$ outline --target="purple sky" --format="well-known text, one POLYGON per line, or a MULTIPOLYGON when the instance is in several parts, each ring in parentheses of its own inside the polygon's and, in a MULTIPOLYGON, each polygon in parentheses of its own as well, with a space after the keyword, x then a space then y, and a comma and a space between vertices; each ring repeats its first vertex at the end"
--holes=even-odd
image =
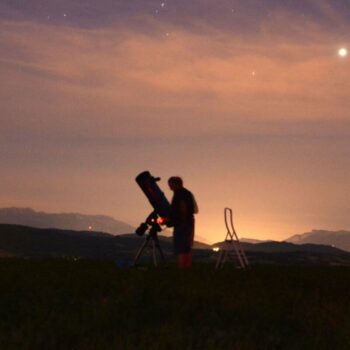
POLYGON ((144 220, 151 208, 133 179, 140 171, 147 170, 162 178, 161 186, 171 199, 165 180, 172 175, 182 175, 186 185, 196 196, 200 209, 197 221, 197 234, 211 241, 221 240, 225 236, 222 214, 224 206, 232 207, 235 214, 236 228, 240 236, 268 239, 281 239, 316 228, 335 230, 350 229, 350 142, 350 57, 339 57, 338 50, 343 47, 350 50, 350 9, 348 1, 311 0, 307 1, 248 0, 242 1, 117 1, 113 0, 67 1, 0 1, 0 118, 1 206, 30 206, 37 210, 110 215, 135 225, 144 220))

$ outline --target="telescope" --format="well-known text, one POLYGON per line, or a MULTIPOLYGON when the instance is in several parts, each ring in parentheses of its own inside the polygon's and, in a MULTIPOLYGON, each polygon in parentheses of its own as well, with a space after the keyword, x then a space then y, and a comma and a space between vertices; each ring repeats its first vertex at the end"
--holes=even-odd
POLYGON ((149 201, 154 210, 154 212, 162 218, 166 219, 170 218, 170 205, 167 199, 164 194, 159 187, 157 183, 161 179, 158 177, 153 177, 149 171, 144 171, 136 177, 136 181, 142 190, 149 201))
POLYGON ((169 202, 160 188, 157 183, 161 179, 158 177, 153 177, 149 171, 144 171, 137 176, 135 180, 147 198, 153 209, 153 210, 146 219, 135 231, 136 235, 142 236, 147 233, 145 242, 144 243, 139 250, 134 260, 135 265, 137 265, 142 253, 152 239, 153 264, 157 267, 156 254, 157 249, 164 263, 164 255, 161 249, 158 238, 158 232, 162 231, 161 225, 166 224, 169 228, 171 225, 171 207, 169 202))
POLYGON ((147 218, 145 222, 140 225, 137 229, 135 233, 140 236, 141 236, 147 231, 148 227, 154 225, 153 230, 157 229, 157 232, 161 232, 161 227, 158 225, 165 223, 169 228, 171 225, 170 217, 171 213, 171 209, 170 204, 164 194, 159 187, 157 183, 161 179, 158 177, 153 177, 149 171, 144 171, 137 176, 135 180, 147 198, 154 210, 147 218))

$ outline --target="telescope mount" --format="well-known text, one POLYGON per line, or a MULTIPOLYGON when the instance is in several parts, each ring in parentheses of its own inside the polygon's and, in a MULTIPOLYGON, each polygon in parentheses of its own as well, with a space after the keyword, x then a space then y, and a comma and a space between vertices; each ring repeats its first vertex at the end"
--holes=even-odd
POLYGON ((164 254, 161 248, 158 236, 159 228, 159 226, 156 222, 152 224, 150 229, 146 233, 145 241, 139 249, 134 259, 134 265, 137 266, 140 260, 142 255, 145 251, 147 249, 151 251, 151 253, 153 264, 156 268, 158 266, 157 257, 157 251, 159 255, 161 262, 164 263, 165 259, 164 254))

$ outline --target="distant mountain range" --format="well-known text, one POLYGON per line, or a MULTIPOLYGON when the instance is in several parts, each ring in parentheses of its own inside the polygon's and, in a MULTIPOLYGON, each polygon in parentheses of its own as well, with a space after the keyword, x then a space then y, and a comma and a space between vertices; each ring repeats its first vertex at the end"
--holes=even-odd
MULTIPOLYGON (((116 220, 112 217, 101 215, 86 215, 78 213, 53 213, 39 212, 29 208, 19 208, 14 207, 10 208, 0 208, 0 223, 7 224, 21 225, 39 228, 53 228, 66 230, 102 232, 117 235, 136 232, 134 227, 122 221, 116 220)), ((199 249, 203 242, 202 248, 203 247, 211 243, 204 238, 196 235, 196 245, 199 249)), ((172 237, 172 230, 166 230, 162 232, 162 236, 172 237)))
POLYGON ((310 243, 327 245, 338 248, 343 250, 350 251, 350 231, 335 231, 317 230, 313 230, 313 231, 297 235, 292 236, 284 241, 296 244, 305 244, 310 243))
MULTIPOLYGON (((135 231, 134 227, 126 223, 105 215, 87 215, 76 213, 51 213, 39 212, 29 208, 0 208, 0 223, 7 224, 20 225, 38 228, 51 228, 67 230, 99 232, 115 235, 131 233, 135 231)), ((292 236, 284 241, 296 245, 310 244, 325 245, 343 250, 350 251, 350 231, 338 231, 312 230, 314 231, 292 236)), ((282 248, 288 246, 278 245, 278 242, 258 240, 255 239, 241 238, 241 242, 245 244, 253 244, 253 250, 274 246, 282 248)), ((211 244, 204 238, 196 235, 196 247, 200 249, 207 249, 211 244)), ((171 230, 164 230, 161 235, 163 237, 172 237, 171 230)), ((251 247, 246 245, 247 249, 251 247)))
MULTIPOLYGON (((313 244, 320 245, 325 245, 336 248, 346 251, 350 251, 350 231, 338 231, 316 230, 311 230, 313 231, 301 234, 294 235, 281 242, 293 243, 295 245, 313 244)), ((239 240, 243 243, 261 244, 262 243, 272 243, 275 241, 267 240, 260 240, 248 238, 242 238, 239 240)))
MULTIPOLYGON (((51 258, 62 258, 75 259, 80 258, 118 260, 132 260, 145 239, 134 234, 112 235, 100 232, 64 230, 54 229, 43 229, 16 225, 0 224, 0 257, 51 258)), ((276 264, 291 264, 308 265, 312 264, 341 265, 350 266, 350 253, 329 246, 309 244, 300 245, 284 242, 266 242, 256 244, 242 243, 251 264, 271 263, 276 264)), ((201 243, 195 242, 193 253, 195 261, 215 261, 217 253, 213 251, 214 246, 221 246, 222 242, 212 246, 201 243)), ((159 237, 161 246, 168 262, 174 260, 172 238, 160 234, 159 237)), ((151 261, 150 251, 143 255, 143 261, 151 261)))
POLYGON ((112 217, 101 215, 87 215, 76 213, 51 213, 39 212, 29 208, 0 208, 0 223, 9 224, 21 225, 39 228, 51 228, 84 231, 98 231, 108 233, 115 235, 130 233, 135 231, 134 227, 124 222, 116 220, 112 217))

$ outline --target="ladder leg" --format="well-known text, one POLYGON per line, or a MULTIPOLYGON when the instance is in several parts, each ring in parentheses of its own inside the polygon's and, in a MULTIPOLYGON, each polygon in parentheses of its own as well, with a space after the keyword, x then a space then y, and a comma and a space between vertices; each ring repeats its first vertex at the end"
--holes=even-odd
POLYGON ((224 265, 227 260, 228 255, 228 251, 225 250, 223 254, 222 265, 223 267, 224 265))
POLYGON ((233 243, 235 251, 235 252, 239 261, 240 264, 243 269, 245 269, 245 264, 242 257, 241 253, 238 246, 237 247, 237 242, 235 242, 233 243))
POLYGON ((223 250, 220 250, 217 258, 216 265, 216 269, 222 268, 220 267, 223 253, 223 250))

